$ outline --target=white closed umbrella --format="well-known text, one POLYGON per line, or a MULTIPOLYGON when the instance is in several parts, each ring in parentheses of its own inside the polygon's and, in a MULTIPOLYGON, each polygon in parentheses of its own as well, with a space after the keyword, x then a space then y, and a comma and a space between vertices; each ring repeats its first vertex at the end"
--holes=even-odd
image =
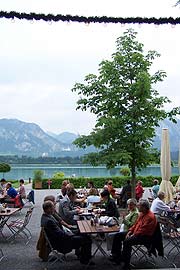
MULTIPOLYGON (((175 186, 176 190, 176 192, 180 192, 180 175, 177 181, 175 186)), ((180 143, 179 145, 179 154, 178 161, 179 175, 180 173, 180 143)))
POLYGON ((162 129, 161 151, 160 163, 161 169, 161 174, 162 180, 160 186, 160 191, 166 192, 165 193, 166 197, 165 198, 165 202, 168 203, 173 200, 174 188, 170 180, 171 176, 171 164, 170 149, 169 136, 169 132, 167 128, 163 128, 165 129, 162 129))

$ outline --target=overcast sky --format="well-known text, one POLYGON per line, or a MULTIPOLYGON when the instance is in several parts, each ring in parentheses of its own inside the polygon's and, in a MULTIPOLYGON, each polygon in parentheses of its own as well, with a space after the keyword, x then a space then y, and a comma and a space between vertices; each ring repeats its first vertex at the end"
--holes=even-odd
MULTIPOLYGON (((66 131, 83 134, 88 134, 94 126, 95 122, 94 115, 76 110, 76 103, 78 96, 70 91, 76 82, 83 82, 84 76, 90 73, 98 74, 98 65, 104 59, 109 59, 115 50, 115 41, 127 28, 132 27, 138 32, 138 40, 144 44, 145 53, 149 50, 157 50, 162 56, 154 62, 153 70, 164 69, 167 73, 167 78, 160 84, 156 88, 161 95, 170 97, 172 107, 180 105, 180 25, 173 26, 133 25, 93 24, 57 22, 52 24, 42 21, 29 22, 25 20, 14 20, 0 19, 0 32, 1 36, 0 47, 0 118, 16 118, 23 121, 37 123, 43 130, 58 133, 66 131)), ((125 17, 129 16, 156 17, 180 17, 180 7, 173 7, 175 0, 110 0, 33 0, 29 1, 19 0, 0 0, 0 9, 4 11, 11 11, 62 14, 93 16, 104 16, 125 17)))

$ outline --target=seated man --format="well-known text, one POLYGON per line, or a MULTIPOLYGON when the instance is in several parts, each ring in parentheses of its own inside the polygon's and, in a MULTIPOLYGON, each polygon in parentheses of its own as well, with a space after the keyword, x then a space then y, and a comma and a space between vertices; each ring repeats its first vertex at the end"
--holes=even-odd
MULTIPOLYGON (((69 224, 64 221, 56 210, 55 208, 55 210, 53 216, 60 224, 73 231, 73 233, 77 233, 77 228, 73 227, 75 226, 69 224)), ((44 202, 47 201, 52 201, 55 207, 56 205, 56 201, 55 196, 51 195, 49 195, 44 198, 44 202)))
POLYGON ((9 181, 6 185, 7 194, 5 196, 6 199, 12 198, 13 200, 17 195, 18 194, 15 188, 13 188, 11 183, 9 181))
POLYGON ((120 233, 118 237, 119 238, 114 237, 113 245, 111 253, 112 253, 112 258, 111 258, 115 263, 119 264, 124 261, 124 268, 122 269, 129 269, 129 267, 131 255, 132 246, 140 244, 141 245, 149 245, 150 242, 151 244, 152 237, 157 225, 157 221, 155 215, 150 210, 150 208, 148 200, 140 199, 138 206, 140 214, 136 222, 128 231, 129 232, 124 232, 120 233), (122 240, 123 242, 123 250, 122 247, 122 240), (120 239, 120 234, 121 234, 121 238, 120 239))
POLYGON ((165 193, 163 191, 159 191, 156 199, 154 199, 152 203, 150 211, 151 210, 154 214, 159 215, 160 215, 164 212, 170 212, 172 211, 170 207, 171 206, 166 205, 164 201, 163 201, 165 197, 165 193))
POLYGON ((103 190, 100 194, 104 204, 105 212, 103 212, 103 214, 108 216, 113 217, 119 218, 119 213, 115 202, 111 197, 110 199, 110 194, 108 190, 103 190))
POLYGON ((80 247, 80 262, 83 264, 88 264, 91 257, 91 239, 87 236, 70 236, 63 231, 61 224, 57 222, 55 218, 53 216, 55 209, 53 202, 49 201, 47 201, 43 203, 43 207, 44 213, 42 214, 41 221, 41 225, 45 230, 50 241, 54 249, 56 249, 63 254, 71 252, 74 249, 79 249, 80 247))
POLYGON ((82 212, 83 212, 80 207, 75 207, 74 202, 75 202, 77 197, 77 192, 73 189, 71 189, 67 191, 67 195, 61 200, 60 199, 59 206, 59 214, 63 220, 67 223, 71 225, 76 225, 77 223, 74 217, 82 212))

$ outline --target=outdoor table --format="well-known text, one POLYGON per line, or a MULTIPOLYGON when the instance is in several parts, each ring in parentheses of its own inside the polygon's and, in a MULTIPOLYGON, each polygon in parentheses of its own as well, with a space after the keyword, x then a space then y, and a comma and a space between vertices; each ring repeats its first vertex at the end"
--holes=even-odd
POLYGON ((5 238, 5 237, 2 232, 4 227, 11 216, 16 213, 16 212, 20 210, 20 208, 6 208, 0 211, 0 233, 3 238, 5 238))
POLYGON ((119 226, 115 225, 111 227, 106 226, 97 224, 95 225, 91 225, 91 221, 89 220, 81 220, 77 221, 78 226, 81 234, 86 234, 90 235, 93 242, 96 246, 97 247, 92 256, 94 257, 95 255, 98 251, 99 250, 105 257, 108 256, 106 252, 103 248, 102 246, 103 240, 102 236, 101 238, 102 233, 108 233, 119 232, 119 226), (96 237, 92 237, 93 234, 95 234, 98 236, 96 237))

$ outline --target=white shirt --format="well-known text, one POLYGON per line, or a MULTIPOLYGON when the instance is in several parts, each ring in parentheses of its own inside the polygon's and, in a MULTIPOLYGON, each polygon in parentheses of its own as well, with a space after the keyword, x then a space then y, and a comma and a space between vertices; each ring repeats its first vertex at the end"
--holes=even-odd
POLYGON ((98 203, 101 201, 101 200, 100 196, 96 195, 89 195, 87 198, 87 207, 89 204, 98 203))
POLYGON ((160 214, 165 211, 166 212, 170 212, 171 210, 169 206, 167 205, 161 200, 157 197, 157 198, 153 200, 152 204, 150 209, 153 213, 161 215, 160 214))

